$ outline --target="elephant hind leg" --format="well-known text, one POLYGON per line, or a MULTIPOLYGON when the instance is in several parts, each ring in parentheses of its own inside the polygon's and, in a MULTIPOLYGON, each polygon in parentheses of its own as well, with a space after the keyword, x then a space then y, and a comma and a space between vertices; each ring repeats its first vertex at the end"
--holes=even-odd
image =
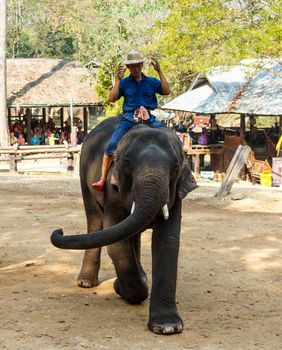
POLYGON ((101 248, 97 248, 93 249, 90 249, 85 251, 85 252, 81 269, 77 281, 78 286, 84 288, 91 288, 98 285, 99 281, 98 280, 98 275, 100 267, 100 260, 101 248))

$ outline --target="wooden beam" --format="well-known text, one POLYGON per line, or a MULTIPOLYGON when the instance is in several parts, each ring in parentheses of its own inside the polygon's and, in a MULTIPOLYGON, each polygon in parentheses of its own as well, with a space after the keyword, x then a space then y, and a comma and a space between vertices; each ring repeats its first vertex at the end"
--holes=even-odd
POLYGON ((11 124, 12 126, 11 115, 11 108, 8 108, 8 126, 10 130, 11 124))
POLYGON ((196 178, 199 177, 200 171, 200 154, 196 154, 195 158, 194 169, 194 175, 196 178))
POLYGON ((251 150, 250 146, 245 146, 239 145, 230 163, 226 172, 225 178, 223 180, 221 187, 215 196, 219 199, 221 199, 225 196, 230 193, 231 189, 243 166, 246 164, 249 153, 251 150))
POLYGON ((30 144, 31 138, 31 115, 32 117, 31 113, 31 109, 28 108, 26 111, 27 123, 27 143, 30 144))
POLYGON ((60 119, 61 127, 61 131, 63 131, 64 127, 64 108, 62 107, 60 111, 60 119))
POLYGON ((84 131, 84 132, 85 137, 88 133, 88 127, 89 115, 89 111, 87 107, 83 107, 83 115, 84 131))
POLYGON ((42 117, 43 121, 43 133, 46 129, 46 108, 42 108, 42 113, 43 119, 42 117))
POLYGON ((241 144, 244 144, 245 136, 245 120, 246 116, 245 114, 241 114, 240 117, 240 138, 241 144))

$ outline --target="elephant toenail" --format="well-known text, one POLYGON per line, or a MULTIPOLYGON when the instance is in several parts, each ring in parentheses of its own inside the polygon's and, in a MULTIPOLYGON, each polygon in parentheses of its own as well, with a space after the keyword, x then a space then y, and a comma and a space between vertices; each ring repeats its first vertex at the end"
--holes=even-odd
POLYGON ((165 326, 162 331, 163 334, 170 334, 175 333, 174 327, 172 326, 165 326))

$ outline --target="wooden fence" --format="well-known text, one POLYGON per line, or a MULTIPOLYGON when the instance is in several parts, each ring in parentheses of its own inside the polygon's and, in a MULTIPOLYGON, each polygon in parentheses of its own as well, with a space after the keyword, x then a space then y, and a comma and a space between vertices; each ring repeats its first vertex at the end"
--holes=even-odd
POLYGON ((10 172, 18 172, 18 163, 23 162, 29 160, 41 160, 60 159, 64 158, 67 159, 67 171, 73 171, 78 166, 78 162, 81 146, 70 147, 63 145, 56 145, 52 146, 46 145, 35 145, 31 146, 27 145, 28 146, 13 146, 5 148, 0 146, 0 162, 5 162, 9 164, 9 168, 10 172))

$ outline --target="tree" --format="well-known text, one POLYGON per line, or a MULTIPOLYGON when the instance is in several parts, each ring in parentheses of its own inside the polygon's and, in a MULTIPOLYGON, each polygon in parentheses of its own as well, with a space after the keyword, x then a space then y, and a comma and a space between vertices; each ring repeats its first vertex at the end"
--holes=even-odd
POLYGON ((154 46, 157 50, 159 55, 165 63, 165 69, 169 72, 168 77, 173 81, 175 95, 186 90, 196 72, 205 72, 211 66, 238 64, 242 58, 275 58, 280 57, 282 50, 282 36, 281 29, 282 7, 281 0, 262 0, 238 2, 238 6, 231 6, 230 1, 212 0, 176 0, 170 6, 170 15, 163 21, 158 22, 154 30, 154 35, 156 39, 154 46))
POLYGON ((9 140, 7 123, 6 110, 7 110, 6 105, 6 47, 6 0, 0 1, 0 146, 8 147, 9 143, 9 140))
MULTIPOLYGON (((51 0, 43 0, 39 2, 35 0, 9 0, 8 33, 8 57, 49 57, 77 59, 85 63, 95 59, 100 61, 103 65, 99 73, 98 90, 106 104, 109 88, 113 84, 118 64, 130 49, 137 49, 142 50, 151 40, 150 29, 156 21, 166 15, 166 0, 142 0, 137 2, 133 0, 107 0, 103 1, 97 0, 59 0, 55 2, 51 0)), ((113 105, 113 111, 120 110, 119 104, 113 105)))
POLYGON ((75 12, 74 2, 70 0, 51 1, 49 0, 43 0, 39 2, 35 0, 9 0, 8 5, 8 17, 7 56, 12 58, 21 57, 41 57, 72 58, 75 52, 74 40, 75 41, 74 31, 72 31, 72 23, 78 24, 73 20, 75 12))
POLYGON ((122 0, 118 2, 111 0, 104 1, 94 0, 93 3, 95 10, 95 25, 87 26, 87 31, 84 32, 81 48, 81 57, 85 60, 91 57, 97 58, 104 64, 100 70, 98 76, 98 93, 102 98, 107 108, 108 115, 114 115, 121 110, 120 105, 120 101, 109 105, 107 101, 109 90, 114 82, 118 64, 122 61, 128 51, 136 49, 142 51, 151 41, 151 29, 155 21, 165 16, 167 12, 164 0, 145 0, 137 2, 134 0, 122 0))

